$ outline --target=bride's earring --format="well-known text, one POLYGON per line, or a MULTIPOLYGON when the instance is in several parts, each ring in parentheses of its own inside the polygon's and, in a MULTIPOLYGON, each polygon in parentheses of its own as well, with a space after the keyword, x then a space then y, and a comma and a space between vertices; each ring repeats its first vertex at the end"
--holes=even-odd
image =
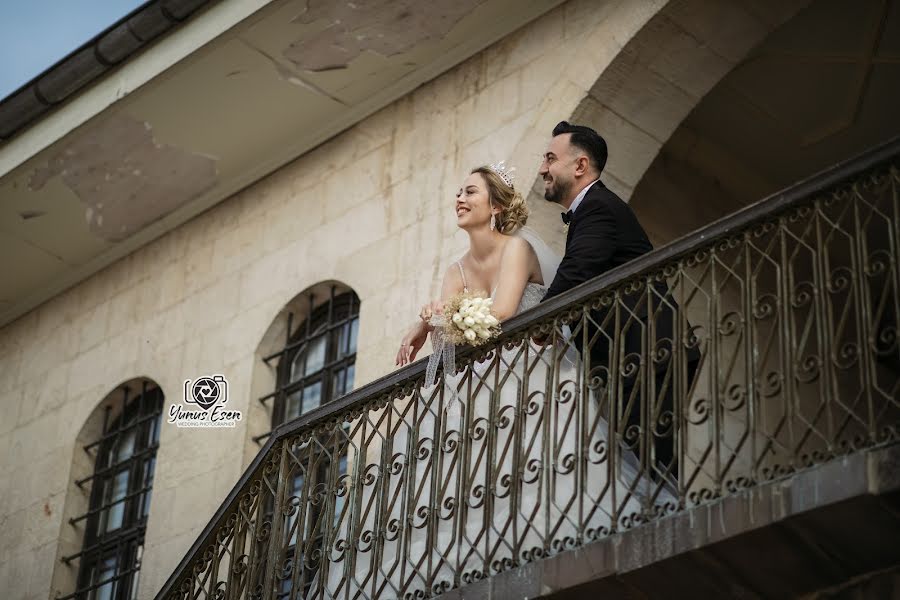
POLYGON ((491 231, 495 230, 496 226, 496 219, 495 215, 492 214, 490 222, 490 227, 491 231))

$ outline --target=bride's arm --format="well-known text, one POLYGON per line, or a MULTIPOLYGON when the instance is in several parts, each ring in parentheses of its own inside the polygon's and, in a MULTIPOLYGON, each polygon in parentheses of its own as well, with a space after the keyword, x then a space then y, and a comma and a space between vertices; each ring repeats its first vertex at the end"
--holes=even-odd
POLYGON ((435 328, 428 322, 433 313, 441 311, 444 300, 463 290, 463 284, 458 268, 454 263, 446 272, 442 284, 441 300, 424 305, 420 312, 420 317, 403 338, 395 361, 396 365, 402 366, 413 361, 427 339, 428 334, 435 328))
POLYGON ((514 315, 520 303, 526 285, 530 279, 536 260, 534 252, 529 244, 521 238, 513 237, 507 243, 501 261, 499 273, 499 278, 492 307, 492 314, 502 321, 514 315))

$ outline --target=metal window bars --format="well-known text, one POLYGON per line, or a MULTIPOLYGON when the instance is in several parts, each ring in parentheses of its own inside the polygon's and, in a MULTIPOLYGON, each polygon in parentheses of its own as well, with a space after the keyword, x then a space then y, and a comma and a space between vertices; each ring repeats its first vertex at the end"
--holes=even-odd
MULTIPOLYGON (((330 286, 328 299, 323 305, 316 307, 314 294, 310 293, 308 297, 309 308, 307 318, 296 331, 292 331, 293 313, 289 313, 285 345, 282 349, 263 358, 266 364, 277 358, 276 390, 257 399, 263 404, 274 398, 275 402, 272 411, 272 428, 296 416, 287 414, 287 398, 299 391, 301 405, 303 400, 302 394, 305 387, 321 381, 320 404, 325 404, 339 395, 332 383, 335 374, 343 372, 355 364, 356 349, 348 334, 344 340, 343 332, 354 327, 354 323, 358 321, 359 300, 354 292, 350 291, 338 294, 336 286, 330 286), (304 372, 297 376, 292 373, 293 363, 298 357, 305 360, 304 354, 312 342, 321 338, 325 341, 324 358, 321 366, 309 372, 304 372)), ((260 443, 271 435, 270 431, 252 438, 256 443, 260 443)))
POLYGON ((860 449, 897 442, 900 435, 900 260, 900 139, 895 139, 508 320, 499 339, 487 348, 460 350, 456 372, 434 387, 425 387, 422 360, 277 427, 161 590, 158 598, 271 598, 289 586, 289 597, 427 597, 804 469, 860 449))
POLYGON ((102 588, 104 597, 130 600, 136 593, 136 582, 146 525, 147 501, 151 492, 164 396, 159 388, 146 380, 141 382, 138 393, 133 397, 131 387, 123 386, 118 401, 112 401, 105 408, 102 433, 96 440, 84 446, 84 450, 95 457, 95 468, 92 475, 75 481, 79 487, 91 483, 89 506, 85 513, 70 519, 72 527, 85 522, 82 549, 61 559, 66 565, 77 559, 79 564, 76 590, 60 599, 94 597, 102 588), (98 573, 108 573, 100 578, 98 573))

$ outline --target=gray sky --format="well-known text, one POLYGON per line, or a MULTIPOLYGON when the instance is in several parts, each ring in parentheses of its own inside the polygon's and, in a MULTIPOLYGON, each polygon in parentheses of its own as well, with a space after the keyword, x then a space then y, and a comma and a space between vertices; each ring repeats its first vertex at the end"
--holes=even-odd
POLYGON ((147 0, 0 0, 0 99, 5 98, 19 87, 147 0))

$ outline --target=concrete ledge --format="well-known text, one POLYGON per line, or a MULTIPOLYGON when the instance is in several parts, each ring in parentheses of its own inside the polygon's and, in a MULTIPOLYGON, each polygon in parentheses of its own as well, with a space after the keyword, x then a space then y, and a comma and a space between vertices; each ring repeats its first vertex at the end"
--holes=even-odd
POLYGON ((575 549, 505 572, 439 596, 448 600, 467 598, 515 599, 556 596, 568 598, 591 597, 633 598, 666 597, 788 597, 832 586, 853 577, 900 563, 900 488, 900 443, 882 448, 859 452, 756 487, 575 549))

